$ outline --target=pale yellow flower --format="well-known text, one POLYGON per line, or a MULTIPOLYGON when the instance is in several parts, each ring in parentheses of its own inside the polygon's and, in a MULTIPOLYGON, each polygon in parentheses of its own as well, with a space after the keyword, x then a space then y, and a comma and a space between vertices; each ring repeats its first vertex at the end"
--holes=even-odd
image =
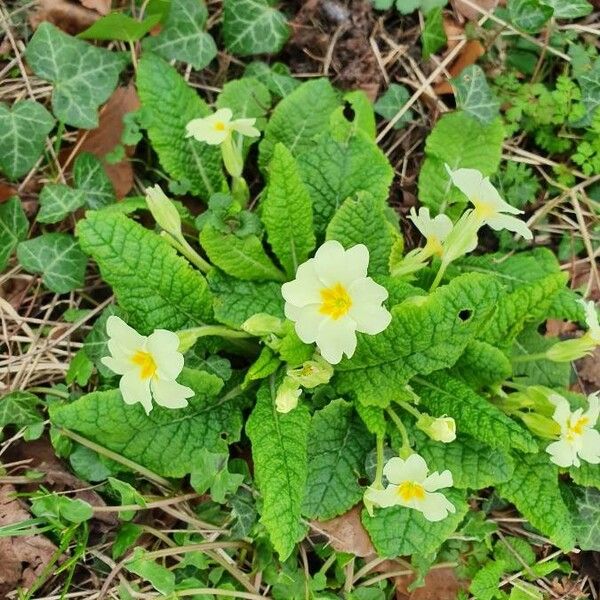
POLYGON ((193 137, 197 140, 212 145, 220 145, 230 137, 233 132, 237 132, 246 137, 257 137, 261 134, 254 126, 256 119, 250 118, 232 119, 233 114, 230 108, 221 108, 211 115, 206 117, 193 119, 186 126, 186 131, 187 137, 193 137))

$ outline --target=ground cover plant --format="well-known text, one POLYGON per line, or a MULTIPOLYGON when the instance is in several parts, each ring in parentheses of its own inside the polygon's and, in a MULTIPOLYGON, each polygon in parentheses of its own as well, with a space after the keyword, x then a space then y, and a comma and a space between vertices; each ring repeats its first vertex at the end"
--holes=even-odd
POLYGON ((0 314, 2 318, 0 401, 0 591, 9 598, 239 598, 383 600, 393 598, 503 599, 597 598, 600 591, 600 464, 598 198, 600 192, 597 22, 594 6, 582 0, 484 2, 269 2, 265 0, 88 2, 16 3, 0 7, 4 30, 0 130, 0 314))

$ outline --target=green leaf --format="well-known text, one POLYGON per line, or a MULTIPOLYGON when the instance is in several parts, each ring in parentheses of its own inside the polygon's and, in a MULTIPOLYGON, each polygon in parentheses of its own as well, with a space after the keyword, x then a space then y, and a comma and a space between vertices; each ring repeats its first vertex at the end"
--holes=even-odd
POLYGON ((537 561, 535 552, 527 540, 523 538, 510 536, 506 536, 497 541, 494 547, 494 555, 495 559, 504 562, 506 572, 517 572, 522 570, 524 565, 531 566, 537 561))
POLYGON ((88 212, 86 219, 78 223, 76 230, 83 248, 98 264, 104 280, 111 285, 120 305, 129 314, 129 323, 143 334, 151 333, 155 328, 165 328, 173 331, 201 324, 212 317, 212 301, 206 280, 200 273, 190 267, 186 260, 178 256, 173 248, 162 238, 120 213, 88 212))
MULTIPOLYGON (((391 83, 386 91, 376 102, 374 106, 375 112, 387 120, 391 120, 406 103, 409 99, 410 95, 407 89, 402 85, 391 83)), ((413 112, 409 110, 394 124, 394 129, 400 129, 413 119, 413 112)))
POLYGON ((491 277, 473 274, 456 278, 430 295, 409 298, 391 309, 392 321, 386 330, 376 336, 358 334, 358 346, 352 359, 344 359, 337 367, 333 383, 339 394, 349 393, 355 395, 361 403, 386 406, 393 400, 415 374, 428 374, 434 371, 452 366, 460 356, 467 345, 487 322, 497 300, 498 285, 491 277))
POLYGON ((582 550, 600 551, 600 490, 592 488, 586 488, 579 491, 575 498, 576 512, 574 515, 574 522, 573 527, 577 540, 578 547, 582 550))
POLYGON ((320 78, 302 84, 279 103, 274 110, 266 128, 264 136, 260 144, 259 163, 262 169, 267 166, 273 155, 275 145, 280 142, 286 146, 296 158, 306 150, 313 146, 313 137, 328 129, 331 113, 341 104, 339 94, 332 86, 328 79, 320 78))
POLYGON ((447 538, 454 533, 468 511, 468 506, 464 497, 464 493, 454 489, 449 489, 442 492, 455 507, 456 513, 451 513, 443 520, 436 522, 430 522, 417 510, 399 506, 375 510, 374 516, 370 517, 365 509, 362 513, 362 521, 380 558, 392 558, 400 556, 416 554, 422 555, 430 554, 436 551, 447 538))
POLYGON ((43 491, 38 493, 41 494, 32 498, 31 511, 35 516, 46 518, 50 523, 55 524, 61 529, 68 524, 78 524, 91 519, 93 516, 93 510, 90 504, 80 499, 71 499, 66 496, 53 493, 43 495, 43 491))
POLYGON ((563 550, 571 550, 576 544, 569 511, 561 495, 558 483, 558 468, 550 462, 548 456, 544 453, 539 454, 528 454, 515 457, 515 470, 513 476, 509 481, 498 486, 498 491, 501 496, 513 503, 525 518, 545 535, 549 537, 553 543, 563 550))
POLYGON ((483 124, 487 125, 496 119, 499 113, 499 102, 494 95, 488 84, 483 70, 478 65, 470 65, 461 71, 458 76, 450 79, 455 94, 457 107, 461 109, 467 114, 473 117, 483 124))
POLYGON ((108 176, 101 161, 95 156, 88 152, 83 152, 77 156, 74 162, 73 169, 73 180, 75 187, 84 192, 86 205, 92 209, 97 209, 112 204, 116 201, 115 192, 112 182, 108 176))
POLYGON ((469 591, 479 600, 492 600, 498 597, 498 592, 500 580, 504 574, 505 564, 503 561, 493 561, 483 566, 477 573, 473 579, 469 587, 469 591))
POLYGON ((42 282, 52 291, 58 293, 65 293, 83 286, 87 258, 72 235, 61 233, 46 233, 36 238, 19 243, 17 247, 17 256, 20 264, 28 272, 41 274, 42 282))
POLYGON ((347 199, 337 211, 328 225, 326 235, 327 239, 334 239, 340 242, 346 248, 359 244, 365 244, 369 250, 369 275, 388 275, 390 254, 394 245, 400 238, 397 227, 391 221, 396 218, 389 213, 388 206, 383 198, 375 198, 371 193, 358 191, 355 197, 347 199))
POLYGON ((270 65, 261 61, 254 61, 246 66, 243 76, 255 78, 265 85, 273 95, 282 98, 288 95, 302 83, 293 77, 288 66, 282 63, 274 63, 270 65))
POLYGON ((600 58, 595 60, 592 66, 577 76, 577 82, 581 89, 581 100, 586 109, 586 116, 576 123, 579 126, 587 126, 591 124, 597 108, 600 104, 600 58))
POLYGON ((553 8, 554 12, 553 16, 557 19, 574 19, 586 16, 593 11, 593 6, 585 0, 543 0, 543 4, 547 5, 553 8))
POLYGON ((69 366, 65 379, 66 383, 70 385, 75 382, 80 386, 85 386, 92 374, 94 365, 83 349, 80 349, 73 357, 69 366))
POLYGON ((300 522, 301 509, 308 468, 307 461, 307 441, 310 424, 310 416, 306 405, 301 403, 292 411, 286 414, 282 414, 276 411, 274 401, 275 391, 273 382, 262 386, 257 393, 257 402, 246 424, 246 431, 251 441, 256 481, 263 500, 261 519, 281 560, 287 560, 295 545, 305 534, 300 522))
POLYGON ((53 112, 58 119, 71 126, 87 129, 98 127, 98 107, 107 100, 117 85, 119 75, 127 61, 126 55, 112 52, 94 46, 65 34, 46 20, 40 24, 27 46, 26 57, 31 68, 37 76, 53 83, 52 104, 53 112))
POLYGON ((288 149, 282 144, 277 144, 268 169, 268 183, 261 202, 261 219, 265 225, 269 243, 289 277, 293 277, 299 265, 307 260, 315 245, 315 236, 313 230, 313 219, 311 198, 299 175, 297 163, 288 149))
POLYGON ((96 21, 89 27, 77 35, 78 38, 88 40, 112 40, 134 42, 139 40, 147 34, 161 20, 160 15, 156 14, 150 15, 141 22, 121 12, 112 12, 102 17, 96 21))
POLYGON ((284 319, 283 306, 283 299, 281 295, 281 284, 274 282, 259 282, 241 281, 214 270, 209 276, 210 289, 214 296, 214 308, 216 320, 233 328, 239 328, 248 318, 258 313, 265 313, 284 319))
POLYGON ((354 411, 351 404, 341 399, 336 399, 313 415, 308 438, 308 476, 302 510, 303 514, 312 519, 326 520, 344 513, 362 499, 363 489, 357 480, 363 472, 367 453, 373 448, 374 440, 354 411))
MULTIPOLYGON (((122 505, 136 504, 145 508, 146 504, 144 496, 137 491, 133 486, 128 483, 112 477, 108 477, 108 482, 111 488, 119 495, 122 505)), ((119 511, 119 518, 124 521, 130 521, 135 515, 135 510, 119 511)))
MULTIPOLYGON (((266 115, 271 105, 271 95, 267 87, 257 79, 250 77, 243 77, 245 78, 229 81, 223 86, 222 90, 217 99, 216 104, 216 108, 228 108, 232 110, 234 118, 256 118, 255 126, 262 131, 266 124, 266 115)), ((250 141, 256 141, 251 138, 244 138, 250 141)))
POLYGON ((529 33, 536 33, 541 30, 546 23, 552 16, 554 11, 547 1, 543 3, 538 0, 508 0, 508 9, 511 21, 515 27, 529 33))
POLYGON ((443 15, 442 8, 436 7, 429 11, 425 16, 425 22, 422 33, 422 53, 424 59, 428 59, 431 55, 435 53, 446 45, 447 41, 443 23, 443 15))
POLYGON ((289 35, 290 29, 283 14, 271 6, 269 0, 224 0, 223 27, 223 34, 225 45, 230 52, 242 56, 264 53, 276 54, 282 47, 289 35))
POLYGON ((36 218, 39 223, 57 223, 83 205, 85 201, 84 193, 80 190, 73 189, 66 185, 60 184, 46 184, 42 190, 39 198, 40 208, 36 218))
POLYGON ((426 157, 421 169, 419 179, 419 199, 435 213, 444 212, 447 206, 452 185, 445 166, 447 164, 451 169, 464 168, 472 168, 480 170, 484 175, 490 175, 495 172, 500 162, 504 131, 501 120, 497 119, 485 126, 462 112, 456 112, 442 116, 426 140, 425 151, 426 157))
POLYGON ((324 132, 315 139, 314 144, 298 157, 301 176, 308 189, 313 201, 314 221, 317 234, 323 233, 335 212, 345 200, 359 191, 369 192, 379 201, 386 199, 393 177, 393 171, 386 157, 376 144, 362 131, 356 130, 350 135, 337 135, 337 132, 324 132))
POLYGON ((18 428, 27 427, 33 424, 41 423, 44 420, 38 408, 42 403, 35 395, 29 392, 19 391, 14 391, 0 397, 0 430, 7 425, 12 425, 18 428))
POLYGON ((47 136, 54 126, 54 118, 39 102, 31 100, 17 101, 11 108, 0 102, 0 170, 13 180, 20 177, 29 171, 34 165, 42 153, 47 136))
POLYGON ((591 464, 583 461, 580 467, 569 467, 569 474, 573 480, 578 484, 585 487, 594 487, 600 490, 600 464, 591 464))
POLYGON ((469 435, 459 434, 454 442, 448 444, 434 441, 420 433, 417 437, 417 450, 423 457, 432 471, 442 471, 448 468, 452 473, 454 487, 461 489, 479 489, 491 486, 508 480, 512 475, 514 468, 514 463, 507 453, 484 444, 469 435))
POLYGON ((109 459, 102 457, 96 452, 84 446, 77 444, 74 450, 69 456, 69 461, 76 475, 85 481, 94 482, 105 481, 112 471, 110 467, 114 465, 118 468, 124 468, 116 463, 109 464, 109 459))
POLYGON ((139 60, 136 83, 142 106, 142 126, 147 129, 153 149, 157 152, 161 165, 171 177, 189 187, 191 192, 206 201, 214 193, 226 190, 226 184, 222 169, 221 155, 218 147, 208 145, 186 136, 186 124, 195 118, 208 116, 212 112, 195 90, 190 87, 174 68, 157 56, 148 53, 139 60))
POLYGON ((489 446, 509 452, 513 448, 527 452, 537 452, 537 444, 528 431, 507 416, 499 409, 458 380, 442 372, 431 374, 426 380, 419 378, 418 384, 414 384, 414 388, 421 398, 422 405, 430 411, 433 416, 449 415, 455 419, 458 432, 467 434, 489 446))
POLYGON ((54 425, 77 432, 88 439, 165 477, 181 477, 191 472, 197 455, 205 448, 215 451, 224 451, 228 443, 238 441, 242 423, 240 411, 236 406, 233 394, 220 395, 223 383, 217 376, 201 371, 195 371, 185 368, 178 382, 191 388, 194 394, 186 408, 170 409, 155 405, 148 416, 140 404, 129 405, 122 401, 120 390, 96 391, 81 397, 69 404, 52 406, 50 410, 51 421, 54 425), (223 438, 223 433, 228 438, 226 443, 223 438))
POLYGON ((175 589, 175 573, 166 567, 156 562, 151 558, 147 556, 147 551, 143 548, 138 546, 134 550, 133 556, 123 564, 127 570, 139 576, 144 580, 149 582, 153 588, 165 596, 170 594, 175 589))
POLYGON ((240 238, 232 234, 223 233, 210 224, 206 224, 200 234, 200 243, 212 263, 231 276, 250 281, 263 281, 276 280, 282 282, 286 280, 285 276, 273 263, 265 251, 261 240, 255 235, 250 235, 244 238, 240 238))
POLYGON ((145 39, 142 43, 143 48, 154 52, 167 60, 178 60, 191 64, 196 70, 200 70, 207 66, 215 57, 217 53, 216 45, 211 35, 205 32, 208 11, 203 0, 172 0, 167 17, 158 35, 145 39))
POLYGON ((465 351, 454 366, 453 373, 457 375, 469 385, 475 389, 482 389, 491 386, 500 384, 510 377, 512 373, 512 367, 510 361, 502 351, 488 343, 477 340, 473 340, 466 346, 465 351))
POLYGON ((8 263, 10 257, 20 241, 26 239, 29 224, 18 197, 14 196, 0 204, 0 271, 3 271, 8 263))

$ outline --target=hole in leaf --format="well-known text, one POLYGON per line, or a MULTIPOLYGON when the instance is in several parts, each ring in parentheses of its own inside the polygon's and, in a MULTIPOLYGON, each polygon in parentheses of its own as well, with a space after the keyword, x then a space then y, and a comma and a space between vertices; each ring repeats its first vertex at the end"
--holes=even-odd
POLYGON ((343 114, 344 118, 350 122, 353 122, 356 116, 355 111, 350 102, 346 101, 345 102, 343 110, 343 114))
POLYGON ((539 325, 538 324, 537 331, 538 333, 543 336, 545 335, 547 331, 546 322, 544 322, 539 325))
POLYGON ((369 485, 370 483, 369 479, 366 477, 359 477, 357 480, 358 485, 362 487, 365 487, 369 485))
POLYGON ((459 319, 464 322, 470 320, 473 314, 473 311, 469 309, 462 309, 458 314, 459 319))
POLYGON ((228 433, 226 432, 221 432, 220 437, 222 438, 220 439, 226 440, 228 437, 228 433))

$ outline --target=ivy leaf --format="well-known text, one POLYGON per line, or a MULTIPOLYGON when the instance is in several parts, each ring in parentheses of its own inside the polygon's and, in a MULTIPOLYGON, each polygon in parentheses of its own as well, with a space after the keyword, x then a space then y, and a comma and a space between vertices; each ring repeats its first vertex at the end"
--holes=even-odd
POLYGON ((194 396, 188 400, 188 407, 180 409, 170 409, 155 405, 148 416, 140 404, 129 405, 124 403, 119 390, 97 391, 81 397, 69 404, 55 405, 49 410, 53 425, 77 432, 88 439, 165 477, 181 477, 193 471, 196 456, 205 449, 217 452, 226 450, 227 444, 238 441, 242 423, 241 414, 231 394, 221 394, 223 382, 217 376, 201 371, 195 371, 185 368, 178 381, 194 390, 194 396))
POLYGON ((376 198, 368 192, 357 192, 356 197, 348 198, 336 212, 328 225, 326 235, 327 239, 334 239, 340 242, 344 247, 348 248, 360 243, 365 244, 369 250, 369 275, 389 275, 389 261, 392 248, 401 238, 397 228, 394 224, 395 217, 390 212, 383 198, 376 198))
POLYGON ((273 95, 282 98, 288 95, 301 84, 299 81, 292 76, 289 67, 283 63, 274 63, 270 65, 261 61, 254 61, 246 66, 244 73, 244 78, 255 78, 265 85, 273 95))
POLYGON ((73 169, 73 181, 76 188, 84 192, 86 205, 92 209, 97 209, 112 204, 116 201, 115 191, 113 185, 104 168, 101 161, 95 156, 88 152, 83 152, 77 156, 74 162, 73 169))
POLYGON ((42 153, 46 137, 54 126, 54 118, 39 102, 31 100, 17 101, 11 108, 0 102, 0 168, 10 179, 15 179, 27 173, 34 165, 42 153))
POLYGON ((426 380, 420 378, 414 382, 414 388, 421 398, 422 405, 429 410, 433 416, 449 415, 455 419, 458 432, 467 434, 489 446, 509 452, 514 448, 526 452, 537 452, 537 444, 527 430, 507 416, 499 409, 458 380, 441 372, 431 374, 426 380))
POLYGON ((328 79, 321 78, 304 83, 283 99, 275 108, 270 118, 260 145, 259 163, 263 169, 271 160, 275 145, 279 142, 286 146, 296 158, 302 153, 312 147, 314 137, 328 128, 332 112, 341 105, 339 93, 334 89, 328 79))
POLYGON ((549 2, 542 2, 539 0, 509 0, 508 5, 508 9, 511 21, 517 28, 529 33, 536 33, 540 31, 553 14, 554 10, 549 4, 549 2))
POLYGON ((71 126, 87 129, 97 128, 98 124, 97 108, 107 100, 117 85, 119 75, 127 61, 126 55, 112 52, 94 46, 65 34, 46 20, 40 24, 27 46, 26 57, 31 68, 37 76, 53 83, 52 104, 54 114, 61 121, 71 126))
POLYGON ((78 223, 76 230, 83 250, 98 263, 103 278, 113 289, 120 306, 128 313, 130 324, 144 335, 150 333, 156 328, 163 328, 175 331, 182 328, 199 325, 212 318, 212 301, 207 282, 199 272, 191 268, 186 260, 178 256, 175 250, 163 239, 120 213, 88 212, 86 219, 78 223))
POLYGON ((243 281, 226 275, 218 271, 213 271, 209 276, 210 289, 214 296, 214 308, 216 320, 233 328, 240 328, 243 323, 254 314, 264 313, 284 319, 283 306, 283 299, 281 293, 281 284, 274 282, 257 282, 243 281))
POLYGON ((18 428, 33 426, 43 423, 44 419, 39 409, 42 403, 35 395, 29 392, 21 391, 14 391, 5 395, 0 398, 0 431, 8 425, 12 425, 18 428))
POLYGON ((446 163, 451 169, 464 168, 472 168, 480 170, 484 175, 490 175, 495 172, 500 162, 504 131, 501 120, 499 118, 484 126, 461 111, 442 116, 426 140, 425 151, 426 157, 419 176, 419 199, 435 213, 445 212, 452 185, 446 169, 446 163))
POLYGON ((148 33, 153 27, 159 23, 161 19, 159 14, 154 14, 150 15, 141 22, 121 12, 112 12, 102 17, 96 21, 89 27, 77 35, 78 39, 107 40, 113 40, 133 42, 138 41, 148 33))
POLYGON ((577 122, 577 126, 583 127, 591 124, 597 108, 600 104, 600 59, 596 59, 592 66, 581 73, 577 76, 577 82, 581 89, 581 101, 586 109, 586 117, 577 122))
POLYGON ((467 114, 472 116, 480 122, 487 125, 493 121, 498 117, 499 109, 499 103, 488 85, 484 72, 478 65, 470 65, 461 71, 458 76, 450 79, 456 98, 457 107, 461 109, 467 114))
POLYGON ((326 520, 344 513, 362 499, 363 489, 357 481, 363 472, 366 456, 374 444, 374 440, 354 411, 351 404, 341 399, 336 399, 313 415, 308 438, 308 476, 302 510, 303 514, 312 519, 326 520))
MULTIPOLYGON (((375 112, 387 120, 391 120, 406 103, 409 99, 410 95, 407 89, 402 85, 391 83, 386 91, 376 102, 374 106, 375 112)), ((413 119, 413 112, 409 109, 403 115, 394 125, 394 129, 401 129, 407 123, 413 119)))
POLYGON ((36 218, 39 223, 57 223, 83 205, 85 201, 84 194, 81 190, 77 190, 62 184, 46 184, 42 190, 39 199, 40 209, 36 218))
POLYGON ((263 499, 261 519, 281 560, 287 560, 295 545, 305 534, 300 522, 301 509, 308 468, 307 461, 307 441, 310 424, 310 416, 306 405, 302 404, 286 415, 276 411, 274 401, 275 390, 273 382, 263 385, 258 391, 256 405, 246 424, 246 431, 251 441, 256 481, 263 499))
POLYGON ((577 545, 582 550, 600 551, 600 491, 593 488, 586 488, 581 490, 575 496, 576 513, 574 516, 574 532, 577 538, 577 545))
POLYGON ((3 203, 0 203, 0 272, 4 270, 10 257, 20 241, 26 239, 29 224, 18 197, 13 196, 3 203))
POLYGON ((156 55, 148 54, 139 59, 136 83, 142 106, 142 126, 146 128, 153 148, 157 153, 161 164, 170 176, 189 187, 192 193, 206 201, 214 193, 227 190, 222 168, 221 154, 218 148, 200 142, 191 137, 186 137, 186 124, 195 118, 208 116, 212 112, 200 97, 170 65, 156 55))
POLYGON ((28 272, 41 274, 42 282, 52 291, 58 293, 65 293, 83 286, 87 258, 80 248, 78 243, 71 235, 63 233, 46 233, 36 238, 19 243, 17 247, 17 256, 20 264, 28 272))
POLYGON ((224 0, 223 33, 225 44, 229 51, 240 56, 265 53, 274 54, 279 52, 289 35, 290 29, 283 14, 271 6, 268 0, 224 0))
POLYGON ((436 7, 429 11, 425 16, 425 22, 422 34, 422 53, 424 59, 428 59, 431 55, 435 53, 446 45, 447 39, 444 28, 442 8, 436 7))
POLYGON ((454 533, 468 511, 468 506, 465 500, 464 493, 454 489, 441 491, 455 507, 456 513, 451 513, 443 520, 436 522, 430 522, 417 510, 399 506, 381 509, 376 509, 373 517, 369 516, 365 509, 362 513, 362 521, 369 534, 378 555, 382 558, 389 558, 414 554, 425 555, 435 552, 448 537, 454 533))
POLYGON ((209 15, 204 1, 192 0, 172 0, 167 17, 159 34, 146 39, 142 43, 143 48, 154 52, 167 60, 178 60, 191 64, 196 70, 200 70, 207 66, 215 57, 217 53, 216 45, 211 35, 205 32, 206 21, 209 15))
POLYGON ((564 550, 571 550, 576 544, 569 511, 562 497, 558 484, 558 468, 550 462, 548 456, 543 453, 539 454, 526 454, 515 458, 515 470, 513 476, 509 481, 498 486, 498 491, 501 496, 513 503, 526 519, 535 527, 550 538, 554 544, 564 550))
POLYGON ((311 197, 300 177, 297 163, 288 149, 282 144, 277 144, 268 169, 268 183, 261 202, 261 218, 264 223, 270 245, 289 277, 293 277, 299 265, 307 260, 316 243, 313 228, 313 218, 311 197))
POLYGON ((547 5, 553 8, 554 12, 553 16, 557 19, 574 19, 586 16, 593 11, 593 6, 585 0, 543 0, 543 4, 547 5))
POLYGON ((356 352, 351 359, 344 359, 337 367, 333 382, 338 394, 351 393, 361 402, 385 407, 393 400, 415 374, 428 374, 434 371, 452 366, 461 355, 465 347, 487 322, 497 300, 498 287, 493 278, 476 274, 471 274, 456 278, 430 295, 407 299, 391 309, 392 321, 386 330, 376 336, 359 334, 356 352))

